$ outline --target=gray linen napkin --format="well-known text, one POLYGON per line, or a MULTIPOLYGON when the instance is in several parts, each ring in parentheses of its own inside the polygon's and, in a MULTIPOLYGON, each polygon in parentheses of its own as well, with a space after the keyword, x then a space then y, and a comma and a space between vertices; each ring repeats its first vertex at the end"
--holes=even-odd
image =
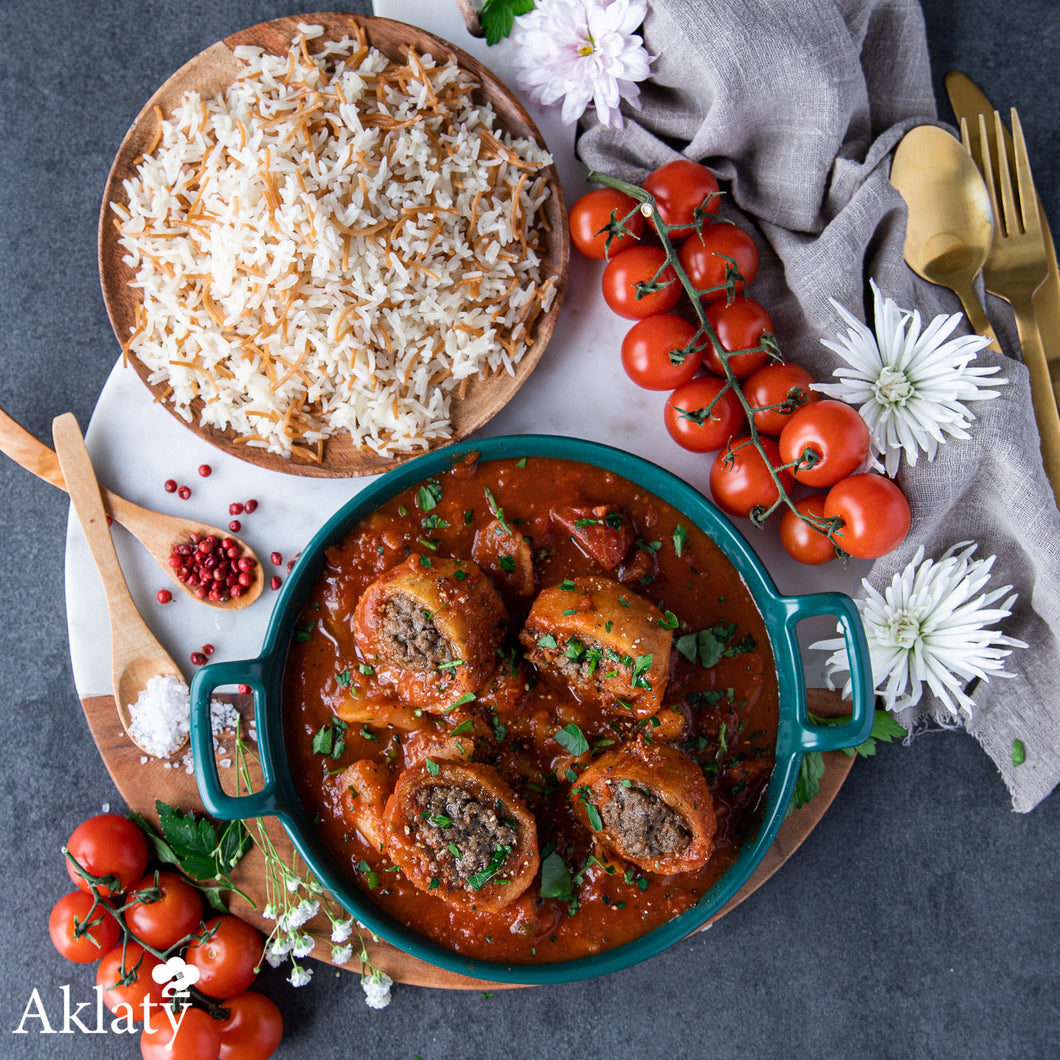
MULTIPOLYGON (((721 211, 753 232, 763 259, 752 291, 771 311, 782 351, 826 382, 841 361, 819 342, 845 329, 829 302, 830 296, 872 325, 870 277, 902 308, 918 308, 924 320, 961 309, 952 294, 918 279, 903 263, 905 206, 888 180, 891 152, 910 126, 936 121, 922 13, 915 0, 653 0, 643 28, 646 47, 656 57, 640 111, 624 108, 627 126, 621 132, 584 122, 578 139, 578 155, 591 168, 637 182, 652 168, 681 154, 708 164, 731 193, 721 211)), ((933 461, 901 468, 898 478, 913 508, 913 532, 899 549, 875 563, 868 579, 881 591, 922 544, 929 559, 964 539, 979 542, 978 558, 998 555, 990 586, 1012 584, 1020 596, 1002 631, 1029 643, 1006 660, 1013 677, 979 684, 974 693, 977 708, 966 727, 993 758, 1011 792, 1014 810, 1028 812, 1060 783, 1060 644, 1060 518, 1044 475, 1027 381, 1007 306, 993 298, 988 305, 1007 358, 983 351, 978 363, 1001 363, 1008 382, 996 399, 969 404, 977 418, 971 440, 948 440, 933 461), (1027 748, 1025 764, 1013 766, 1011 749, 1016 738, 1027 748)), ((945 706, 926 693, 921 703, 903 713, 906 725, 954 724, 945 706)))

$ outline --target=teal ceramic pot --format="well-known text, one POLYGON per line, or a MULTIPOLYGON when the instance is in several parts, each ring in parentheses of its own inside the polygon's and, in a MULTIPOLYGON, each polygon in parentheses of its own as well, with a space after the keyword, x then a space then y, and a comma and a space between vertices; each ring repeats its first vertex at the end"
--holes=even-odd
POLYGON ((206 812, 220 819, 278 816, 310 870, 358 920, 390 943, 427 962, 459 974, 497 982, 547 984, 574 981, 613 972, 650 957, 699 928, 739 890, 765 855, 786 815, 803 754, 851 747, 865 741, 871 732, 874 706, 869 655, 859 615, 851 599, 837 592, 783 597, 749 545, 712 503, 683 480, 644 459, 601 444, 567 437, 526 435, 498 437, 454 445, 403 464, 374 481, 329 519, 302 553, 275 603, 261 654, 253 660, 212 663, 197 672, 192 683, 191 739, 199 788, 206 812), (485 460, 540 456, 580 461, 621 475, 664 499, 695 522, 720 547, 740 573, 765 621, 777 669, 780 709, 774 767, 760 824, 744 843, 738 858, 693 908, 638 939, 598 955, 542 965, 509 965, 468 958, 430 941, 392 919, 372 903, 341 872, 319 842, 296 793, 285 752, 281 694, 286 655, 301 600, 310 592, 322 569, 326 549, 339 541, 366 515, 404 489, 441 472, 472 451, 485 460), (823 615, 838 619, 852 664, 852 720, 837 726, 816 726, 808 720, 805 682, 796 630, 800 620, 823 615), (259 791, 235 798, 223 792, 214 757, 209 715, 210 696, 216 688, 240 684, 252 687, 263 783, 259 791))

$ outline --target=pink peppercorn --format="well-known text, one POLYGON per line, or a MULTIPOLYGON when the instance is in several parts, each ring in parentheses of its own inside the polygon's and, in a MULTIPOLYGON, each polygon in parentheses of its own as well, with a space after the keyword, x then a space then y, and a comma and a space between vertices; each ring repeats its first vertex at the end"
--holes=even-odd
POLYGON ((253 513, 258 508, 258 501, 254 499, 249 499, 244 504, 244 509, 247 514, 253 513))
POLYGON ((188 486, 184 485, 179 487, 177 491, 178 497, 185 500, 190 498, 192 491, 188 486))
POLYGON ((159 604, 168 604, 172 599, 172 594, 170 590, 166 589, 162 589, 157 592, 156 597, 159 604))
POLYGON ((282 584, 282 578, 275 574, 270 580, 270 589, 274 590, 278 590, 282 584))
POLYGON ((205 478, 210 476, 212 473, 212 467, 207 464, 201 464, 198 469, 198 473, 200 476, 205 478))
POLYGON ((204 665, 207 661, 206 655, 201 652, 197 651, 191 653, 190 660, 193 665, 199 666, 204 665))
POLYGON ((164 488, 166 492, 172 493, 177 491, 178 485, 176 481, 172 479, 167 479, 164 484, 164 488))
POLYGON ((234 533, 237 533, 241 530, 242 526, 241 522, 237 519, 232 519, 228 525, 228 529, 234 533))

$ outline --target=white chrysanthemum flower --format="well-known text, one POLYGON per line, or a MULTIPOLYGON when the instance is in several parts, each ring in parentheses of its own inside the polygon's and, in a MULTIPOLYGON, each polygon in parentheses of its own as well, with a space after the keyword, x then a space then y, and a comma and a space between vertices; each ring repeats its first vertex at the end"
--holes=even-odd
POLYGON ((368 1007, 375 1009, 382 1009, 388 1006, 391 1000, 391 992, 392 980, 387 974, 374 969, 370 975, 362 976, 362 983, 368 1007))
POLYGON ((619 109, 621 99, 639 107, 639 89, 636 83, 648 78, 651 59, 644 48, 642 38, 635 33, 647 14, 647 0, 538 0, 533 10, 517 18, 510 38, 514 46, 513 61, 517 82, 539 105, 550 106, 562 100, 561 120, 568 125, 578 119, 592 102, 600 123, 620 130, 625 125, 619 109))
POLYGON ((353 928, 353 922, 351 918, 344 920, 333 920, 332 925, 331 942, 338 944, 346 942, 351 936, 353 928))
POLYGON ((287 981, 294 987, 301 987, 307 985, 311 980, 313 974, 313 970, 299 965, 294 965, 287 981))
POLYGON ((353 955, 353 949, 352 944, 346 944, 344 945, 333 945, 331 948, 331 957, 332 963, 339 965, 345 964, 351 960, 353 955))
MULTIPOLYGON (((975 418, 964 402, 997 397, 998 391, 980 388, 978 381, 999 371, 999 366, 972 367, 977 353, 989 345, 989 340, 977 334, 948 338, 963 318, 963 313, 936 316, 921 333, 921 318, 918 311, 901 310, 890 298, 884 299, 875 281, 870 281, 874 299, 875 333, 834 300, 832 304, 850 328, 834 342, 823 339, 821 343, 841 356, 848 364, 832 372, 842 383, 815 384, 814 389, 858 407, 872 434, 871 456, 882 455, 888 476, 895 475, 903 451, 910 465, 915 465, 921 449, 931 461, 946 437, 969 438, 967 428, 975 418)), ((990 379, 991 386, 1006 383, 1007 378, 990 379)))
MULTIPOLYGON (((973 678, 1012 677, 1002 667, 1012 647, 1026 647, 1025 642, 1001 634, 988 626, 1010 615, 1017 594, 1008 595, 997 607, 990 606, 1010 592, 1011 584, 984 593, 996 557, 971 559, 977 545, 963 541, 946 552, 939 561, 924 560, 924 549, 919 547, 911 562, 895 576, 882 595, 863 580, 866 597, 858 602, 869 647, 874 691, 881 696, 888 711, 899 711, 920 702, 924 684, 956 716, 959 708, 969 718, 975 704, 963 689, 973 678)), ((833 652, 826 664, 826 674, 831 688, 833 673, 850 671, 845 642, 840 638, 815 642, 812 648, 833 652)), ((852 683, 848 680, 842 693, 849 697, 852 683)))

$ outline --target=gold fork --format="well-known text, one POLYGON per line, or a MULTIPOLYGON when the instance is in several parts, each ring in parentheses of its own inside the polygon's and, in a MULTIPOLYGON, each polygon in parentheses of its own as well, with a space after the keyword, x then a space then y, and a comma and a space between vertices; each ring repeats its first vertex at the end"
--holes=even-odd
POLYGON ((993 111, 993 129, 988 131, 986 116, 979 114, 978 151, 973 148, 966 120, 961 121, 961 140, 984 176, 995 220, 993 241, 983 272, 985 289, 1011 303, 1024 362, 1028 370, 1035 415, 1039 428, 1045 470, 1060 506, 1060 418, 1033 306, 1033 295, 1047 277, 1046 245, 1026 145, 1017 112, 1011 108, 1013 156, 1007 149, 1004 126, 998 111, 993 111), (1016 175, 1015 187, 1012 178, 1013 167, 1016 175))

